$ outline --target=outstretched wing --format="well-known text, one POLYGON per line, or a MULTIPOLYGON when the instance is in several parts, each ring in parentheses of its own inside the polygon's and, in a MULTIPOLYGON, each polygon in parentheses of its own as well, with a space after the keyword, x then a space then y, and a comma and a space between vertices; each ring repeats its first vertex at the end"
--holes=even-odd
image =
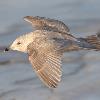
POLYGON ((33 68, 36 72, 39 77, 44 83, 46 85, 49 87, 56 88, 56 87, 60 81, 61 79, 62 72, 61 71, 61 58, 62 54, 59 52, 57 46, 52 42, 54 41, 48 40, 44 38, 45 39, 36 39, 30 44, 29 44, 27 49, 28 51, 29 56, 29 60, 31 63, 33 67, 33 68))
POLYGON ((67 33, 68 35, 69 29, 63 22, 56 20, 43 17, 36 16, 36 17, 31 16, 27 16, 23 18, 25 19, 24 20, 32 24, 32 26, 39 30, 45 30, 58 32, 63 33, 67 33))

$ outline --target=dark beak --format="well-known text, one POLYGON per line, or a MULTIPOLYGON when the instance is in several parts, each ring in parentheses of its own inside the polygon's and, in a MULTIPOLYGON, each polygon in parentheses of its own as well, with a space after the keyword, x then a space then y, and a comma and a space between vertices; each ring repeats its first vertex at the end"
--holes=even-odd
POLYGON ((9 51, 9 48, 5 48, 4 52, 9 51))

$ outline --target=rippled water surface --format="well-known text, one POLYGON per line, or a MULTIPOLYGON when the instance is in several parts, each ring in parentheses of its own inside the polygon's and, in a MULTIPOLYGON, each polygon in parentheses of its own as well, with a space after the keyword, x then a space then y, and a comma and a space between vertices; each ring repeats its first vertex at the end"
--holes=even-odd
POLYGON ((62 80, 57 89, 52 90, 45 87, 37 77, 35 73, 33 71, 31 65, 28 61, 27 55, 19 52, 13 52, 3 53, 2 50, 7 46, 9 46, 16 37, 24 33, 32 31, 32 26, 23 21, 22 17, 29 15, 38 16, 42 16, 46 17, 53 18, 63 21, 64 23, 70 27, 71 33, 72 33, 76 36, 84 36, 88 35, 93 34, 100 30, 100 1, 98 0, 1 0, 0 3, 0 100, 100 100, 100 52, 92 51, 84 51, 72 52, 64 54, 62 67, 63 69, 63 73, 62 80))

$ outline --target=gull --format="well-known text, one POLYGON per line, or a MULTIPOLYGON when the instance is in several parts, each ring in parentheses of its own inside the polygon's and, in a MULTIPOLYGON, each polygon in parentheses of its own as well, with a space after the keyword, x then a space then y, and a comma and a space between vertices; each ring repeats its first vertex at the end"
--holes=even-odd
POLYGON ((62 73, 61 64, 62 57, 65 52, 77 51, 82 50, 94 50, 99 51, 100 49, 100 35, 99 33, 94 35, 88 36, 85 38, 79 38, 75 37, 71 34, 69 29, 67 25, 66 25, 61 21, 60 21, 53 19, 43 17, 35 16, 36 17, 30 16, 28 16, 24 17, 24 20, 31 24, 34 28, 35 30, 32 31, 32 32, 24 34, 25 35, 20 36, 14 40, 12 44, 7 48, 4 51, 15 50, 22 52, 27 53, 29 58, 30 63, 31 63, 33 68, 40 79, 47 87, 52 88, 56 88, 61 80, 62 73))

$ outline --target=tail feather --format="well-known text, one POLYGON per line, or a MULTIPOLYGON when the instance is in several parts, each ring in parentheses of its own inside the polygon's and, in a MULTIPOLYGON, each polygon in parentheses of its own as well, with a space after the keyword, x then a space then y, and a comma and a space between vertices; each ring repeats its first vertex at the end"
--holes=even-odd
POLYGON ((97 50, 100 50, 100 34, 96 34, 98 35, 93 35, 89 36, 86 38, 87 42, 96 47, 97 50))
POLYGON ((84 48, 98 50, 100 50, 100 33, 95 34, 97 35, 92 35, 85 38, 80 38, 78 39, 83 45, 84 43, 83 48, 84 48))

